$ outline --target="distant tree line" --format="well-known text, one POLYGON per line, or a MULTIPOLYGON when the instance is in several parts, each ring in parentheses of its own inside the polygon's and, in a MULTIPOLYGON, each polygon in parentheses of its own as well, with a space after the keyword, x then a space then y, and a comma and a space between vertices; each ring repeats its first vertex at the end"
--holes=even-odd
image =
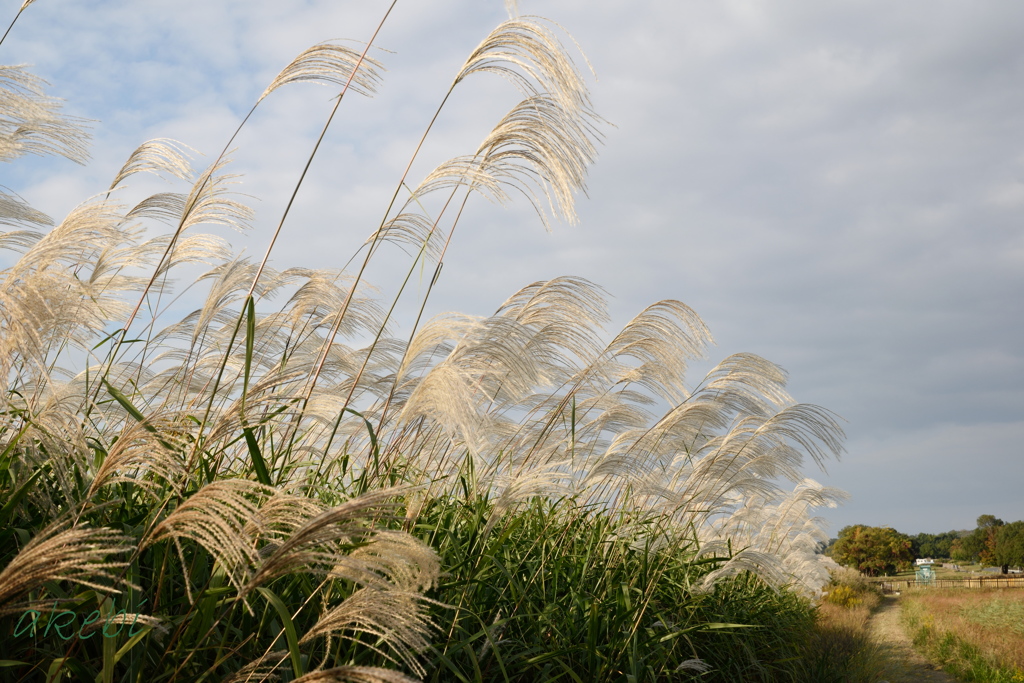
POLYGON ((1000 566, 1004 573, 1012 566, 1024 566, 1024 521, 1006 523, 992 515, 986 514, 978 517, 975 530, 950 531, 938 534, 921 533, 914 536, 903 534, 889 527, 875 527, 856 525, 846 527, 824 548, 824 552, 843 565, 853 567, 870 576, 887 575, 909 568, 916 558, 950 559, 961 562, 1000 566))
POLYGON ((957 539, 950 547, 950 558, 961 561, 979 562, 989 565, 1001 566, 1005 572, 1008 567, 1024 565, 1024 520, 1006 523, 992 515, 981 515, 977 521, 977 528, 969 534, 957 539))
POLYGON ((921 533, 910 537, 912 544, 912 552, 915 559, 922 558, 952 559, 951 548, 953 544, 972 532, 968 530, 942 532, 938 534, 921 533))

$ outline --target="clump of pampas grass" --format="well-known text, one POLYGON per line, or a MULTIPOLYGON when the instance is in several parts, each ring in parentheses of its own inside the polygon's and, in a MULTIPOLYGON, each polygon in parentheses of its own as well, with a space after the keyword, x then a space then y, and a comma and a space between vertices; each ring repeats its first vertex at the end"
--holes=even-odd
MULTIPOLYGON (((524 286, 487 317, 451 314, 421 321, 429 287, 409 336, 394 337, 393 302, 378 299, 363 275, 384 244, 401 244, 411 256, 407 275, 425 267, 437 280, 464 204, 476 193, 502 204, 523 195, 543 222, 576 220, 574 204, 602 134, 584 80, 554 23, 514 14, 486 37, 457 72, 423 139, 455 89, 489 73, 508 79, 523 97, 471 153, 442 162, 399 201, 422 141, 350 270, 272 269, 268 259, 288 220, 283 214, 260 261, 235 255, 224 240, 198 231, 206 224, 246 227, 253 213, 232 191, 228 144, 208 168, 196 171, 188 146, 160 138, 138 146, 107 188, 55 223, 11 192, 0 195, 1 246, 22 255, 0 274, 0 561, 0 612, 12 662, 0 674, 175 679, 395 681, 498 666, 507 678, 539 680, 559 655, 556 623, 533 631, 551 652, 514 652, 506 636, 527 613, 502 589, 487 607, 473 573, 496 566, 508 538, 520 538, 525 586, 542 585, 580 549, 579 576, 613 577, 625 571, 622 632, 671 646, 649 671, 704 671, 708 668, 682 637, 713 627, 709 618, 682 626, 653 610, 672 579, 680 605, 751 575, 769 592, 787 586, 813 595, 829 569, 813 551, 823 534, 811 511, 842 498, 801 474, 806 456, 819 464, 840 451, 841 429, 829 411, 791 400, 780 367, 744 353, 724 359, 692 389, 685 380, 689 361, 704 357, 712 336, 694 311, 673 299, 649 305, 608 340, 604 291, 582 278, 563 277, 524 286), (33 635, 67 614, 86 622, 119 606, 142 625, 132 636, 43 641, 33 635), (169 323, 160 313, 174 271, 199 264, 207 297, 193 312, 169 323), (159 174, 180 187, 130 205, 120 203, 121 189, 139 172, 159 174), (555 554, 527 569, 538 547, 555 554)), ((0 67, 0 160, 45 153, 85 162, 87 133, 23 66, 0 67)), ((304 51, 273 80, 252 108, 295 82, 316 81, 338 90, 324 133, 347 96, 372 96, 384 66, 367 55, 376 33, 361 50, 326 42, 304 51)), ((596 680, 611 677, 634 652, 616 641, 606 662, 591 662, 596 680)))

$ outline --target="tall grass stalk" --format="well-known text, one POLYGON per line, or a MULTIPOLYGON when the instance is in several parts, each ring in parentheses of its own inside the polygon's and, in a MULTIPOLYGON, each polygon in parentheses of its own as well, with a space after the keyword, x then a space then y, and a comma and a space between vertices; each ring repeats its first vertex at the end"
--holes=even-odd
MULTIPOLYGON (((453 314, 421 319, 466 203, 477 194, 505 204, 515 193, 527 198, 546 226, 551 216, 570 221, 603 125, 556 24, 515 14, 484 38, 457 73, 415 149, 378 226, 355 248, 356 271, 270 268, 269 260, 310 163, 303 170, 259 264, 236 255, 224 240, 198 231, 210 223, 245 227, 253 212, 230 191, 229 141, 207 170, 196 172, 187 146, 163 139, 141 144, 104 192, 82 203, 57 225, 12 193, 0 194, 0 247, 22 253, 0 279, 0 639, 4 641, 3 680, 168 680, 435 681, 793 680, 813 615, 810 601, 828 576, 829 565, 815 549, 825 537, 814 509, 835 504, 843 495, 803 477, 805 458, 821 463, 841 451, 842 430, 831 412, 791 400, 782 368, 749 353, 729 356, 693 386, 685 379, 688 361, 704 357, 712 336, 695 312, 676 300, 661 301, 644 309, 609 340, 602 331, 609 320, 602 289, 576 276, 528 284, 485 317, 453 314), (524 96, 472 153, 443 161, 412 189, 406 178, 454 90, 487 73, 507 78, 524 96), (388 243, 410 248, 411 260, 395 297, 380 300, 364 281, 366 267, 388 243), (172 274, 191 264, 204 264, 205 302, 182 319, 165 319, 172 274), (433 273, 407 338, 393 336, 394 311, 417 267, 433 273), (126 184, 139 172, 162 174, 179 188, 123 206, 126 184)), ((0 67, 0 159, 51 153, 84 163, 86 133, 23 67, 0 67)), ((341 89, 308 161, 334 126, 347 93, 371 95, 384 66, 367 56, 377 32, 360 52, 327 42, 310 48, 283 69, 252 107, 294 82, 318 81, 341 89)))

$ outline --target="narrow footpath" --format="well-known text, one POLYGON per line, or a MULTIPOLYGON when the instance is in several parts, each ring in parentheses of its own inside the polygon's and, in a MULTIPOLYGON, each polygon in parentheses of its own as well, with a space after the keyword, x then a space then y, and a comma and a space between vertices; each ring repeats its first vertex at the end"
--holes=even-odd
POLYGON ((890 664, 890 668, 885 673, 887 683, 959 683, 957 679, 938 669, 915 650, 900 621, 899 597, 885 595, 882 602, 869 621, 868 627, 874 641, 879 645, 890 664))

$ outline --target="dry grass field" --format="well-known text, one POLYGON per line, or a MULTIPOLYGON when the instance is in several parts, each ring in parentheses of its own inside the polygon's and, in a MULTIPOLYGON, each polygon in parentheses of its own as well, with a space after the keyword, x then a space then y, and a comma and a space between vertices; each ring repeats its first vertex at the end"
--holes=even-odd
POLYGON ((917 646, 956 675, 971 681, 1024 681, 1024 591, 1010 589, 960 590, 923 589, 904 594, 904 620, 917 646))

